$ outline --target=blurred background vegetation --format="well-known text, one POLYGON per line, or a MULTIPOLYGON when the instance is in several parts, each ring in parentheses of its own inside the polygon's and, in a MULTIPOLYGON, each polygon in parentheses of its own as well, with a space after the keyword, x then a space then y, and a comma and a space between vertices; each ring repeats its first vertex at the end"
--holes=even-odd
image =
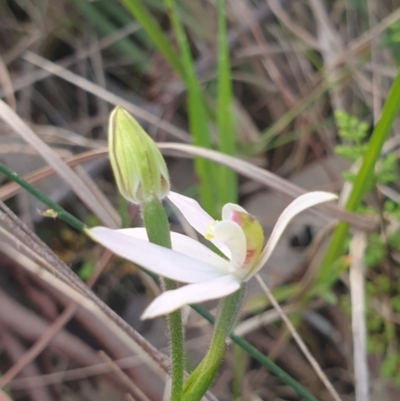
MULTIPOLYGON (((400 398, 400 234, 398 159, 400 143, 398 115, 400 84, 394 84, 400 62, 400 5, 398 0, 219 0, 213 1, 109 0, 3 0, 0 4, 0 94, 7 106, 0 107, 0 161, 32 183, 40 192, 89 225, 104 224, 114 228, 141 224, 136 208, 119 198, 105 153, 108 115, 113 106, 120 104, 133 114, 155 140, 173 145, 165 151, 174 189, 199 199, 205 209, 217 219, 223 203, 239 202, 260 220, 267 234, 288 200, 279 194, 296 197, 298 188, 341 192, 341 205, 362 215, 351 231, 343 229, 328 246, 334 223, 327 224, 319 215, 307 214, 294 222, 262 274, 344 401, 354 399, 355 383, 353 352, 351 289, 365 284, 367 346, 371 399, 396 400, 400 398), (368 229, 365 236, 365 278, 356 284, 347 273, 355 258, 349 249, 350 237, 364 224, 368 229), (173 147, 177 142, 219 151, 238 160, 233 169, 173 147), (272 172, 262 181, 249 164, 272 172), (57 170, 54 166, 58 157, 66 162, 57 170), (66 170, 74 172, 69 182, 63 174, 66 170), (360 164, 368 173, 359 179, 360 164), (382 115, 386 127, 376 125, 382 115)), ((3 375, 0 382, 11 400, 161 399, 165 378, 149 359, 104 318, 82 305, 82 288, 72 295, 52 278, 59 268, 65 282, 68 267, 92 285, 96 295, 161 351, 167 344, 163 321, 140 322, 139 315, 158 289, 139 269, 92 244, 86 237, 56 218, 57 214, 0 175, 0 197, 24 224, 0 220, 0 362, 3 375), (26 353, 41 340, 35 355, 26 353), (39 273, 46 266, 52 277, 39 273), (36 233, 51 251, 32 234, 36 233)), ((237 331, 261 352, 268 356, 320 400, 331 399, 257 285, 251 282, 237 331)), ((235 345, 229 352, 213 391, 219 400, 298 400, 296 392, 235 345)), ((188 371, 202 356, 212 329, 195 312, 190 314, 187 325, 188 371)), ((188 229, 168 204, 171 224, 176 231, 188 229)), ((12 216, 2 203, 3 214, 12 216)))

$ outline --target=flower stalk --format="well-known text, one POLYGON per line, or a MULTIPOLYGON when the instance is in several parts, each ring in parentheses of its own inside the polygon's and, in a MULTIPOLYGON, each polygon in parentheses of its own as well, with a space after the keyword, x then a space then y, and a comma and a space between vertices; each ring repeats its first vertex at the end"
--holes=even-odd
POLYGON ((221 300, 219 307, 212 340, 210 347, 206 355, 200 363, 191 374, 184 385, 183 396, 183 401, 196 401, 200 400, 211 386, 222 362, 226 351, 226 340, 230 335, 241 305, 245 292, 245 284, 239 290, 221 300))
MULTIPOLYGON (((168 249, 172 249, 170 230, 167 216, 160 200, 169 193, 170 185, 167 167, 159 150, 154 142, 131 115, 121 107, 117 106, 111 113, 109 121, 109 157, 120 194, 127 200, 140 206, 148 241, 153 244, 168 249)), ((183 330, 181 314, 178 309, 167 316, 167 321, 170 343, 171 371, 171 401, 181 401, 182 397, 184 366, 183 330)), ((175 282, 168 278, 159 278, 164 291, 170 291, 178 289, 175 282)))
MULTIPOLYGON (((184 366, 184 348, 183 346, 184 338, 181 314, 180 309, 171 313, 167 317, 167 321, 170 340, 171 374, 171 392, 170 401, 181 401, 182 397, 184 366)), ((149 240, 152 243, 171 249, 171 242, 169 224, 165 211, 161 203, 158 199, 155 198, 149 201, 144 202, 141 206, 143 220, 149 240)), ((175 290, 177 287, 175 281, 165 278, 160 278, 161 285, 164 291, 175 290)))

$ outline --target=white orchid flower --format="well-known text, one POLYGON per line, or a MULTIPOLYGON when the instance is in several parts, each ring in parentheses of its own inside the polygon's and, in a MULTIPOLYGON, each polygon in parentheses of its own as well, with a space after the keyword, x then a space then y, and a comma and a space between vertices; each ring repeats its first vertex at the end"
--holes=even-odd
POLYGON ((284 230, 292 218, 306 209, 318 204, 336 199, 336 195, 325 192, 310 192, 295 199, 281 214, 263 250, 264 237, 262 229, 258 221, 241 207, 234 204, 226 204, 222 210, 222 221, 216 221, 202 209, 195 200, 170 191, 168 197, 180 210, 194 229, 214 244, 225 257, 220 256, 201 243, 179 233, 171 232, 172 250, 148 242, 145 228, 137 228, 114 230, 103 227, 97 227, 87 230, 89 235, 96 241, 116 254, 137 264, 163 277, 189 284, 174 290, 164 292, 151 303, 142 315, 142 320, 169 313, 185 305, 201 302, 226 296, 236 291, 263 267, 271 255, 284 230))

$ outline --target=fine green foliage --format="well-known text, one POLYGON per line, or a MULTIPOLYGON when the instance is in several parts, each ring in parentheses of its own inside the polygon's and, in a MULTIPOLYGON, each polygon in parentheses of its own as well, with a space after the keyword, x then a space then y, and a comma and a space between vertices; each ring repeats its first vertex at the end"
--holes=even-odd
MULTIPOLYGON (((400 109, 400 70, 394 81, 382 110, 381 118, 376 125, 372 133, 359 170, 354 180, 353 187, 345 207, 349 211, 356 211, 360 205, 364 195, 368 189, 372 178, 374 174, 375 167, 380 155, 382 147, 390 131, 392 124, 400 109)), ((327 281, 327 277, 331 275, 332 264, 340 257, 344 250, 344 247, 348 232, 348 225, 342 222, 336 227, 316 278, 317 283, 321 284, 325 287, 330 285, 331 281, 327 281)))
POLYGON ((397 64, 398 65, 400 65, 400 21, 396 21, 388 27, 383 40, 383 46, 384 46, 390 49, 397 64))
MULTIPOLYGON (((334 152, 338 154, 354 163, 365 156, 367 149, 367 144, 366 140, 370 126, 366 122, 360 121, 354 116, 352 116, 343 111, 336 111, 335 116, 337 124, 339 137, 346 141, 346 144, 336 146, 334 152)), ((377 183, 382 184, 388 184, 396 181, 397 177, 396 166, 397 168, 397 156, 393 152, 385 155, 377 162, 376 167, 372 173, 372 178, 369 183, 368 190, 372 189, 377 183)), ((357 174, 350 171, 344 171, 343 176, 346 181, 353 183, 357 174)))
MULTIPOLYGON (((389 231, 384 235, 377 233, 371 233, 368 237, 368 243, 364 257, 364 265, 371 270, 368 274, 369 280, 366 285, 366 301, 368 305, 385 303, 393 313, 400 313, 400 297, 399 286, 393 284, 387 275, 388 254, 393 248, 394 252, 400 248, 400 236, 397 231, 389 231), (390 295, 390 303, 385 301, 390 295)), ((393 378, 396 385, 400 386, 400 352, 394 331, 393 324, 375 310, 367 307, 366 312, 367 335, 368 341, 367 347, 369 352, 381 355, 382 359, 380 374, 382 378, 393 378)), ((366 142, 370 126, 345 112, 341 111, 335 114, 339 136, 347 143, 336 147, 335 152, 352 162, 356 161, 365 157, 367 150, 366 142)), ((378 184, 389 184, 397 181, 397 156, 392 152, 381 157, 377 162, 375 168, 371 173, 371 178, 367 189, 371 190, 378 184)), ((388 200, 383 204, 383 214, 389 220, 396 221, 399 225, 400 217, 400 209, 398 203, 388 200)), ((356 211, 373 214, 379 217, 379 211, 371 206, 367 207, 359 206, 356 211)), ((346 181, 353 183, 358 175, 348 171, 343 174, 346 181)), ((349 297, 342 297, 342 309, 350 313, 349 297)))
MULTIPOLYGON (((181 63, 185 72, 184 76, 187 88, 187 100, 189 127, 192 134, 195 145, 207 148, 212 148, 211 139, 208 124, 207 112, 199 83, 196 74, 193 59, 191 54, 189 42, 179 17, 176 5, 174 0, 165 0, 165 5, 170 16, 172 25, 179 47, 181 63)), ((213 188, 217 188, 215 185, 215 165, 208 161, 200 158, 195 158, 195 168, 199 178, 199 191, 201 203, 206 211, 215 216, 217 215, 218 208, 216 206, 214 200, 213 188)))

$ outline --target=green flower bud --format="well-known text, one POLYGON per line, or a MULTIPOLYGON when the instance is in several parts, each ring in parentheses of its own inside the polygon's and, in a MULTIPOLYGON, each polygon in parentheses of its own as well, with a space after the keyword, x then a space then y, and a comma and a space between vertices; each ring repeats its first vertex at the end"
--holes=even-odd
POLYGON ((165 162, 159 150, 154 142, 148 134, 144 131, 140 125, 126 110, 119 106, 117 106, 110 115, 109 124, 109 156, 111 164, 116 180, 119 191, 127 200, 136 204, 140 204, 155 198, 161 199, 168 194, 170 187, 168 172, 165 162))

